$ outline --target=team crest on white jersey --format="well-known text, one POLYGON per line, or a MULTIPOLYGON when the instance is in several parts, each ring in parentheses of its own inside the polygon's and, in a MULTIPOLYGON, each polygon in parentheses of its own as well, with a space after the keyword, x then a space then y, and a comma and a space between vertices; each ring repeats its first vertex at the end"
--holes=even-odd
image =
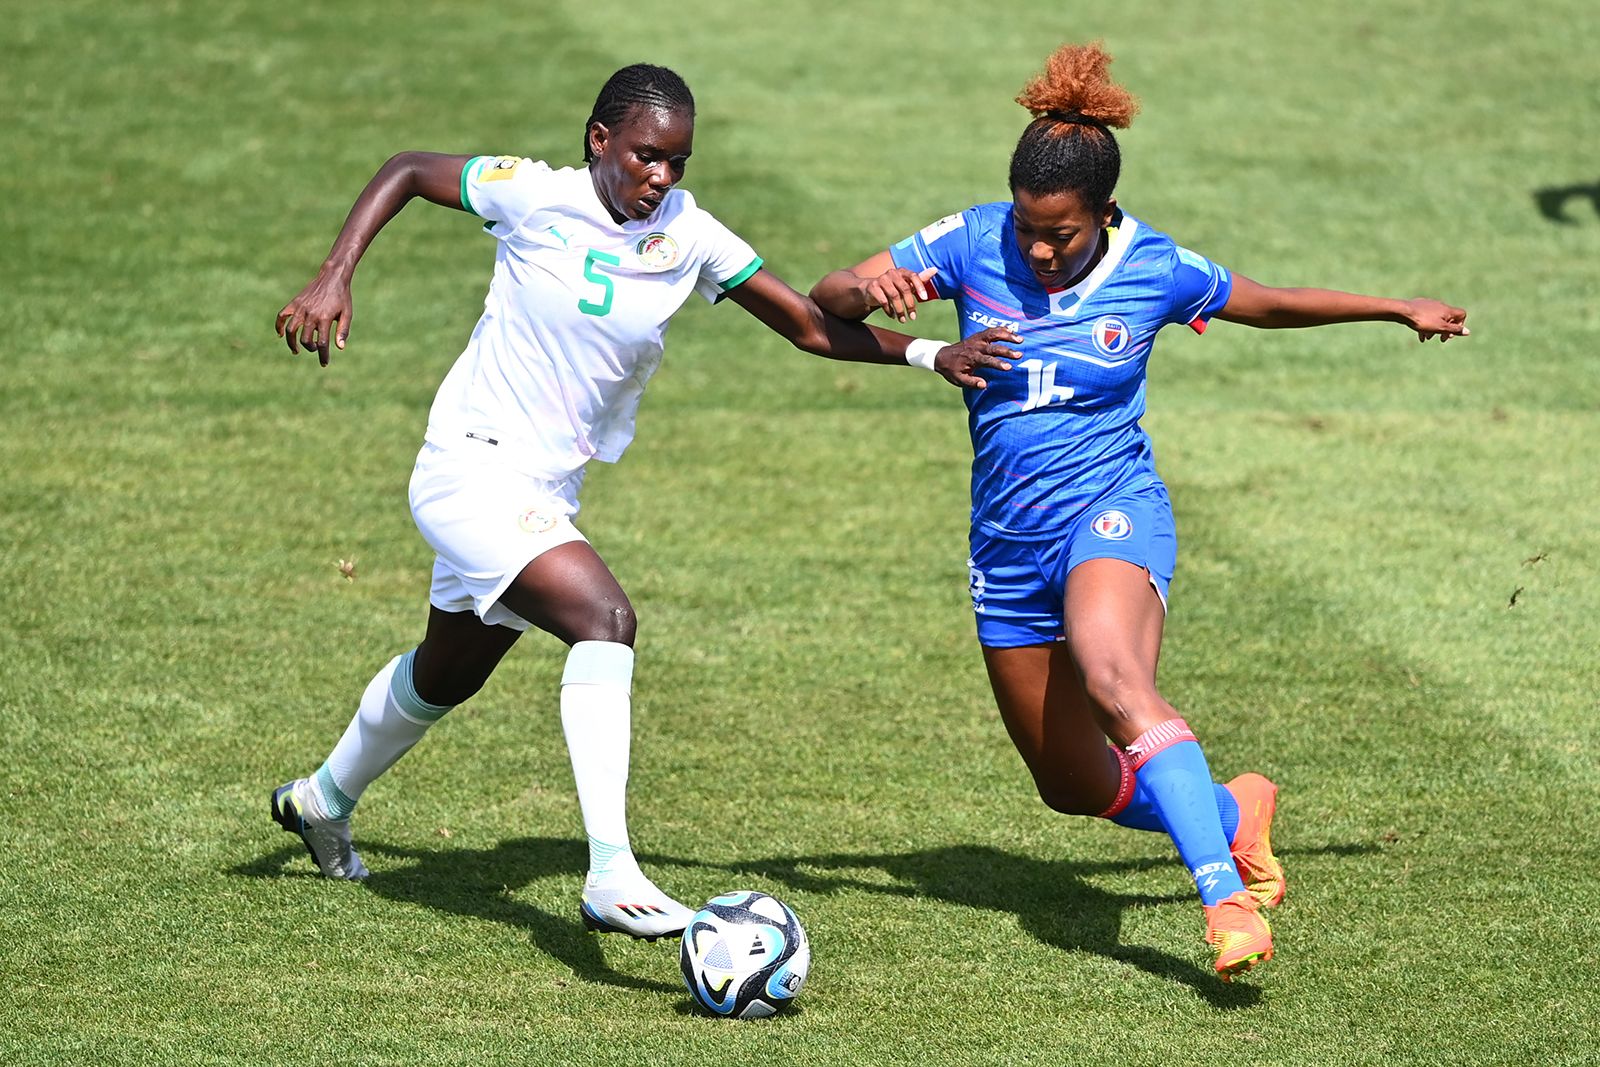
POLYGON ((1095 348, 1104 355, 1115 357, 1124 354, 1131 343, 1131 334, 1126 322, 1118 316, 1103 316, 1095 321, 1091 329, 1091 336, 1095 348))
POLYGON ((637 242, 635 252, 641 264, 647 268, 662 269, 672 266, 679 259, 679 248, 677 242, 667 233, 656 231, 646 235, 637 242))
POLYGON ((1106 510, 1097 515, 1091 520, 1090 527, 1095 534, 1107 540, 1118 541, 1126 540, 1133 532, 1132 520, 1121 510, 1106 510))
POLYGON ((524 533, 537 534, 547 532, 557 525, 557 519, 535 508, 522 512, 518 518, 518 526, 524 533))

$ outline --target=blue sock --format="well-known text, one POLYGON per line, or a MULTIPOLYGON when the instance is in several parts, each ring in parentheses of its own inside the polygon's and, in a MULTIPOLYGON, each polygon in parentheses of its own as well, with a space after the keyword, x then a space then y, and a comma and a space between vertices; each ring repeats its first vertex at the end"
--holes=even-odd
POLYGON ((1143 760, 1138 769, 1138 780, 1196 882, 1203 904, 1210 906, 1245 888, 1230 857, 1229 838, 1224 832, 1214 783, 1202 750, 1181 719, 1159 725, 1127 747, 1136 752, 1153 732, 1170 736, 1178 730, 1185 739, 1167 743, 1143 760))
MULTIPOLYGON (((1161 819, 1153 797, 1137 776, 1134 793, 1126 808, 1108 820, 1126 827, 1155 832, 1167 832, 1167 828, 1161 819)), ((1236 832, 1239 820, 1239 810, 1236 798, 1223 784, 1214 782, 1213 787, 1225 839, 1231 843, 1236 832)))

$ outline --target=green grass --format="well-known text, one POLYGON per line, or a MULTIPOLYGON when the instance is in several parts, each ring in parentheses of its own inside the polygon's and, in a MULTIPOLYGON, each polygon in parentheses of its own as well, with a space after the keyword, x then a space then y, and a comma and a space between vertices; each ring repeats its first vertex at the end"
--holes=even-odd
POLYGON ((1098 12, 993 2, 886 11, 863 5, 412 4, 66 3, 6 4, 0 264, 8 330, 0 344, 0 976, 0 1061, 17 1064, 1390 1063, 1593 1064, 1600 930, 1594 803, 1600 597, 1596 260, 1600 26, 1582 3, 1115 5, 1098 12), (1004 195, 1005 160, 1023 119, 1009 99, 1057 40, 1104 37, 1146 110, 1124 139, 1123 204, 1187 244, 1260 281, 1445 297, 1471 308, 1472 340, 1423 350, 1392 326, 1163 338, 1152 374, 1150 426, 1184 541, 1161 677, 1223 776, 1258 767, 1285 785, 1278 833, 1292 892, 1275 919, 1280 958, 1233 987, 1209 978, 1197 909, 1167 842, 1042 809, 991 708, 964 599, 965 432, 957 395, 930 376, 804 359, 731 307, 685 310, 625 461, 591 472, 582 520, 642 615, 631 807, 636 843, 666 887, 687 899, 752 885, 793 903, 815 940, 815 973, 793 1014, 762 1024, 723 1024, 690 1012, 671 948, 585 936, 573 912, 584 852, 555 707, 559 644, 530 635, 489 685, 368 794, 357 830, 375 874, 367 888, 323 883, 265 815, 268 789, 321 759, 375 668, 419 637, 430 557, 405 512, 404 487, 433 389, 471 329, 492 253, 470 218, 415 205, 372 248, 357 280, 353 345, 324 373, 270 337, 271 316, 313 271, 361 183, 395 150, 516 151, 571 162, 593 93, 612 68, 641 58, 677 66, 697 92, 701 114, 690 188, 800 287, 949 211, 1004 195), (1539 192, 1571 187, 1563 221, 1541 212, 1539 192))

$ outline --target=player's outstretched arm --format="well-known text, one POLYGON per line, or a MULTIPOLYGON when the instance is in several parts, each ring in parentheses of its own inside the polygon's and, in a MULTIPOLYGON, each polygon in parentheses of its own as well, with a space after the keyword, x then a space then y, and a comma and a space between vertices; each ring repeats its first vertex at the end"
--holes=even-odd
POLYGON ((1431 299, 1398 300, 1313 288, 1277 288, 1265 286, 1235 272, 1230 297, 1216 318, 1260 328, 1304 328, 1342 322, 1383 321, 1400 323, 1417 332, 1419 341, 1426 341, 1437 335, 1444 342, 1455 336, 1469 336, 1465 310, 1431 299))
POLYGON ((902 324, 916 318, 916 304, 938 298, 929 280, 938 272, 931 268, 919 273, 895 266, 890 253, 886 250, 851 268, 833 271, 818 281, 809 294, 819 306, 844 319, 858 322, 879 308, 902 324))
MULTIPOLYGON (((795 290, 769 271, 763 268, 728 293, 732 300, 799 349, 832 359, 890 365, 907 364, 907 349, 920 339, 841 318, 819 306, 817 302, 795 290)), ((1010 369, 1008 359, 1016 353, 1001 342, 1020 343, 1020 338, 1010 330, 994 327, 951 345, 940 346, 932 358, 932 368, 955 386, 983 389, 985 381, 974 372, 980 368, 1010 369)))
POLYGON ((275 332, 285 340, 291 352, 316 351, 321 366, 328 366, 330 342, 341 351, 345 347, 353 317, 350 283, 357 263, 380 229, 413 198, 419 196, 434 203, 461 209, 460 184, 462 168, 473 157, 422 152, 403 152, 386 161, 358 197, 316 276, 278 313, 275 332))

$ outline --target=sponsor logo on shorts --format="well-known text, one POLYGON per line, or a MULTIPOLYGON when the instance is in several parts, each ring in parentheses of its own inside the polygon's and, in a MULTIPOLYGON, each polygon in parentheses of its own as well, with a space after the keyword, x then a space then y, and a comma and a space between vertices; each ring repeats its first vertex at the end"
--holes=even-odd
POLYGON ((1130 332, 1125 320, 1116 316, 1103 316, 1095 321, 1091 329, 1092 340, 1096 349, 1104 355, 1117 356, 1125 353, 1131 342, 1130 332))
POLYGON ((518 526, 524 533, 537 534, 547 532, 557 525, 558 519, 537 509, 530 509, 520 514, 518 518, 518 526))
POLYGON ((1126 540, 1133 533, 1133 522, 1124 512, 1117 510, 1106 510, 1097 515, 1091 520, 1090 527, 1095 534, 1107 540, 1118 541, 1126 540))
POLYGON ((656 231, 648 234, 638 241, 635 248, 636 255, 643 266, 655 269, 664 269, 674 264, 679 257, 679 247, 674 238, 663 232, 656 231))

